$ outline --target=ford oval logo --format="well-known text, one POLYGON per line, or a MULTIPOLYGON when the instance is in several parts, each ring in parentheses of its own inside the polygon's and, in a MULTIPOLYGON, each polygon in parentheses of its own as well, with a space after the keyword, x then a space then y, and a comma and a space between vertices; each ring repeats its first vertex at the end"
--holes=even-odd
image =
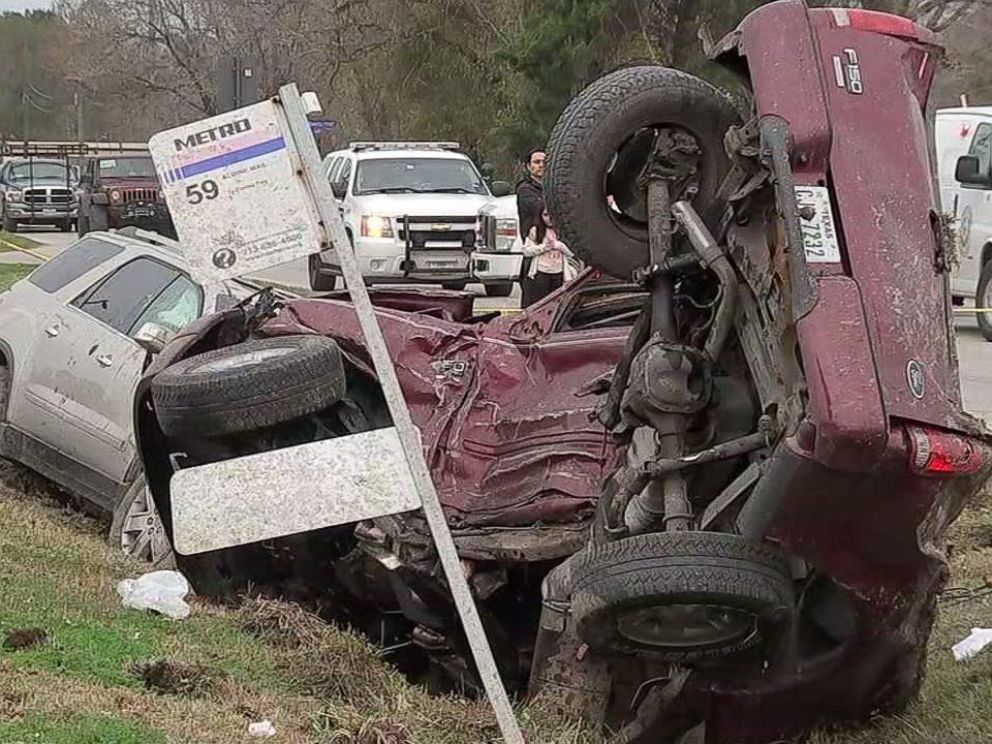
POLYGON ((921 399, 925 396, 926 390, 926 383, 924 369, 921 363, 916 360, 910 360, 907 366, 906 371, 907 380, 910 391, 916 399, 921 399))

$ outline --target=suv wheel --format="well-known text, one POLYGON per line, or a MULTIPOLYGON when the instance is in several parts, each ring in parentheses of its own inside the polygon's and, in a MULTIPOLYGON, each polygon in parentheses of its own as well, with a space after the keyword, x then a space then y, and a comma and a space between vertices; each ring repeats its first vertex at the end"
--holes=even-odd
POLYGON ((308 266, 309 282, 311 290, 318 292, 332 291, 336 289, 337 277, 333 275, 328 275, 322 272, 323 264, 318 254, 312 254, 308 260, 308 266))
MULTIPOLYGON (((992 259, 986 263, 981 272, 976 293, 975 303, 977 308, 992 309, 992 259)), ((992 313, 980 312, 977 316, 978 325, 985 339, 992 342, 992 313)))
POLYGON ((143 475, 137 478, 121 499, 114 512, 110 532, 110 541, 112 545, 119 548, 126 557, 148 562, 153 569, 170 568, 175 565, 175 555, 161 521, 143 475))

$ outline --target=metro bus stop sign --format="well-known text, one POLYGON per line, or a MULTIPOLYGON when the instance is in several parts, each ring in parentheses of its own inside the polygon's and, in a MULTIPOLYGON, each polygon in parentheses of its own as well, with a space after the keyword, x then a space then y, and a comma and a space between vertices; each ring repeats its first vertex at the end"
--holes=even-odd
POLYGON ((497 668, 425 459, 418 432, 412 420, 328 180, 322 175, 320 159, 303 101, 295 85, 281 87, 277 98, 152 136, 149 145, 192 277, 205 284, 248 274, 335 246, 341 269, 394 423, 393 427, 366 435, 347 436, 178 471, 170 481, 174 542, 179 552, 196 553, 422 507, 480 676, 505 741, 514 744, 524 741, 497 668), (215 516, 227 506, 238 511, 237 525, 225 524, 215 516), (300 476, 311 485, 285 498, 300 476))

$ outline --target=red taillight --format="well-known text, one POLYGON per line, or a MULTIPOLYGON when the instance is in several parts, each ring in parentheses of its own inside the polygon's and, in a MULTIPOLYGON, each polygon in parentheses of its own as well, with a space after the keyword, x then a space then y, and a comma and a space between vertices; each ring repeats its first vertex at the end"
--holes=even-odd
POLYGON ((983 451, 978 443, 967 437, 932 428, 906 427, 911 445, 911 467, 918 472, 938 475, 943 474, 963 475, 977 472, 983 466, 983 451))
POLYGON ((849 27, 856 30, 876 33, 926 42, 931 42, 933 38, 932 32, 920 26, 908 18, 888 13, 876 11, 855 9, 830 9, 838 27, 849 27))

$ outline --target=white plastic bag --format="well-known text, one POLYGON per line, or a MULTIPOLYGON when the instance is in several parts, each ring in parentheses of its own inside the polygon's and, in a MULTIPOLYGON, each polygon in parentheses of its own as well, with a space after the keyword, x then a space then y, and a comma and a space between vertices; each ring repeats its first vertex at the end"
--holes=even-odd
POLYGON ((262 720, 264 721, 249 723, 248 728, 248 732, 249 736, 260 738, 270 738, 276 736, 276 730, 273 724, 268 720, 262 720))
POLYGON ((973 628, 971 634, 963 640, 953 646, 952 650, 955 660, 960 662, 971 658, 981 652, 984 648, 992 643, 992 629, 977 628, 973 628))
POLYGON ((176 620, 188 617, 191 609, 184 599, 192 589, 185 577, 177 571, 164 570, 147 573, 136 580, 126 579, 118 583, 117 590, 125 607, 141 610, 151 610, 176 620))

